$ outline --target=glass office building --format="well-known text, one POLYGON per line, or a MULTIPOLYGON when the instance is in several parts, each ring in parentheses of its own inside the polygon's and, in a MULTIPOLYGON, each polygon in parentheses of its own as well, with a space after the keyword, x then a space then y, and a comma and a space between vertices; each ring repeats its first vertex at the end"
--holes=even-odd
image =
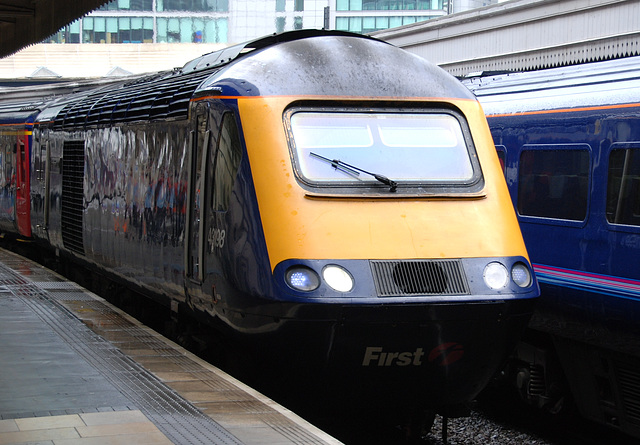
POLYGON ((135 0, 113 0, 106 5, 65 27, 46 41, 53 43, 237 43, 273 33, 306 28, 326 28, 365 33, 439 17, 452 11, 451 6, 455 0, 135 0))
POLYGON ((50 42, 61 43, 181 43, 193 42, 227 43, 229 0, 114 0, 97 10, 65 27, 51 38, 50 42))
POLYGON ((53 43, 237 43, 275 32, 282 32, 295 29, 324 27, 324 9, 336 0, 113 0, 104 6, 67 26, 46 41, 53 43))

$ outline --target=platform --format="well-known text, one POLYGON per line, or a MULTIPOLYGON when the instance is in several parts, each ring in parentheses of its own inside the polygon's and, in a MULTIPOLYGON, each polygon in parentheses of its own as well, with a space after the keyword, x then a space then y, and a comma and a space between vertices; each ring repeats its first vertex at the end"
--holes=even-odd
POLYGON ((336 444, 341 443, 273 401, 165 338, 113 306, 101 298, 40 265, 0 248, 0 444, 30 443, 49 444, 237 444, 336 444))

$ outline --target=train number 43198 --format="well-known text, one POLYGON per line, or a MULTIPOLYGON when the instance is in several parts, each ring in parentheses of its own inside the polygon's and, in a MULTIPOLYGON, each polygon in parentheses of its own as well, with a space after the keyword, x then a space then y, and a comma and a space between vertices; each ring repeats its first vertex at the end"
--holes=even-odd
POLYGON ((223 247, 225 242, 226 232, 224 229, 220 229, 211 227, 209 231, 208 241, 212 254, 214 249, 223 247))

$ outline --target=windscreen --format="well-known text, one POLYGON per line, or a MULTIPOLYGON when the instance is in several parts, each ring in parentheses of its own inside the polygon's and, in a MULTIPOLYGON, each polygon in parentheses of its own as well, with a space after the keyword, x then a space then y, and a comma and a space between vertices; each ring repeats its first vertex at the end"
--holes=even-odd
POLYGON ((380 182, 375 176, 382 176, 403 185, 413 186, 417 185, 469 183, 474 179, 474 170, 459 119, 455 116, 446 112, 438 113, 381 113, 300 111, 292 114, 290 118, 291 129, 298 172, 305 182, 327 185, 357 186, 380 182))

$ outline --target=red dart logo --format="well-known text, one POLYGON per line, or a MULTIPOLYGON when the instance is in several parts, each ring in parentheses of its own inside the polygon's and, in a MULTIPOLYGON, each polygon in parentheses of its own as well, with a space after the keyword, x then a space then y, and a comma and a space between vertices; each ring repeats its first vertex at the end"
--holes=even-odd
POLYGON ((464 349, 461 344, 454 342, 447 342, 433 348, 428 356, 428 361, 442 366, 447 366, 452 364, 461 359, 464 354, 464 349))

